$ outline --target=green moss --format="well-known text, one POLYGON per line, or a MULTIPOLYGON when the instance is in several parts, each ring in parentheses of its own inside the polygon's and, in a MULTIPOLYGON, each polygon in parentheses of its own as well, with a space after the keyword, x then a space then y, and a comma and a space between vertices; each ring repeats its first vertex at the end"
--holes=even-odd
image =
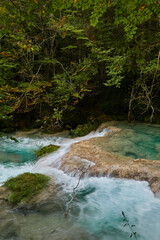
POLYGON ((11 140, 15 142, 19 142, 16 138, 11 136, 12 137, 9 137, 11 140))
POLYGON ((92 123, 87 123, 82 125, 78 125, 76 129, 72 130, 71 129, 71 133, 75 136, 73 137, 80 137, 88 134, 92 131, 94 131, 98 128, 99 124, 99 122, 90 122, 92 123))
POLYGON ((10 202, 16 204, 22 201, 28 202, 34 195, 38 194, 43 187, 47 184, 50 179, 51 178, 47 176, 42 174, 36 173, 37 174, 29 173, 26 173, 19 175, 6 181, 4 184, 5 187, 12 191, 12 192, 8 199, 9 201, 10 202))
POLYGON ((39 157, 44 155, 55 151, 59 149, 59 146, 54 145, 50 144, 50 145, 43 147, 41 147, 37 150, 35 150, 35 154, 39 157))

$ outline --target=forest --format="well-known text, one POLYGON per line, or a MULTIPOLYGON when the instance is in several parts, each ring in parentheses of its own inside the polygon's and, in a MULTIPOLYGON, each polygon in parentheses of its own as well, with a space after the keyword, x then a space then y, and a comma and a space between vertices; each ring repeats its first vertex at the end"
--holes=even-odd
POLYGON ((94 118, 101 114, 105 114, 129 120, 139 120, 149 122, 160 122, 160 92, 160 69, 159 65, 160 51, 160 1, 156 0, 86 0, 1 0, 0 11, 0 126, 0 131, 10 126, 17 129, 30 126, 55 127, 71 125, 73 128, 94 118))

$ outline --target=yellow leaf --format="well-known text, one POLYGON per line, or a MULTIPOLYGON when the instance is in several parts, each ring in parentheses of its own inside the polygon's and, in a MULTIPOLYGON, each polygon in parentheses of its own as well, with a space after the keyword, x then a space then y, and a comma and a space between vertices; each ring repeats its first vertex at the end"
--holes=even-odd
POLYGON ((74 0, 74 3, 77 3, 77 0, 74 0))

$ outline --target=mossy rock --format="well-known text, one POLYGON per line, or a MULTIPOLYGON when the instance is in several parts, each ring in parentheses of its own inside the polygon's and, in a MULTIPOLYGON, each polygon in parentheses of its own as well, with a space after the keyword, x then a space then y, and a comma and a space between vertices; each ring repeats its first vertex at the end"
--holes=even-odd
POLYGON ((10 190, 11 190, 11 194, 9 195, 8 200, 10 203, 17 204, 21 202, 21 201, 28 202, 44 188, 49 181, 50 179, 51 178, 47 176, 42 174, 36 173, 25 173, 20 175, 19 175, 6 181, 3 186, 10 190))
POLYGON ((40 157, 46 155, 44 154, 48 154, 55 151, 59 149, 59 146, 50 144, 50 145, 44 147, 40 147, 37 151, 36 149, 35 152, 36 156, 40 157))
POLYGON ((72 129, 71 132, 71 134, 75 137, 79 137, 84 136, 88 134, 92 131, 95 131, 98 127, 100 123, 98 122, 100 121, 96 121, 96 122, 87 123, 82 125, 78 125, 76 129, 72 129))
POLYGON ((7 137, 10 139, 15 142, 20 142, 17 140, 18 139, 12 136, 11 137, 7 137))

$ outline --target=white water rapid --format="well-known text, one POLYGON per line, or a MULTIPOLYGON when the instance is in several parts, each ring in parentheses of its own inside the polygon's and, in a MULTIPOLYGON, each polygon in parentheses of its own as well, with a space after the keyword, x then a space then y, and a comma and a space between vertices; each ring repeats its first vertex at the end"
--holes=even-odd
MULTIPOLYGON (((127 180, 104 177, 89 177, 85 176, 80 182, 76 191, 76 201, 74 201, 67 218, 65 220, 63 209, 54 209, 44 212, 38 212, 34 211, 23 214, 18 212, 6 212, 0 225, 0 239, 17 240, 83 240, 130 240, 131 231, 128 226, 124 226, 122 211, 124 211, 131 225, 136 225, 133 228, 137 235, 138 240, 160 240, 160 200, 155 198, 149 187, 147 182, 141 182, 133 180, 127 180)), ((73 200, 73 188, 77 185, 79 178, 71 174, 67 174, 60 170, 61 160, 63 156, 69 149, 71 144, 82 140, 86 140, 95 137, 101 137, 111 130, 106 129, 101 132, 94 132, 84 137, 73 139, 67 139, 60 137, 45 137, 41 138, 35 137, 24 137, 18 138, 18 144, 6 138, 1 139, 0 147, 2 159, 7 159, 0 164, 0 181, 3 182, 9 177, 17 175, 24 172, 36 172, 48 174, 54 177, 55 182, 63 186, 58 195, 63 201, 63 207, 65 211, 73 200), (60 146, 59 150, 42 158, 35 162, 34 150, 41 146, 45 146, 51 144, 55 144, 60 146), (17 157, 21 158, 20 151, 22 154, 22 162, 16 162, 17 157), (7 160, 13 156, 14 161, 10 162, 7 160)))

